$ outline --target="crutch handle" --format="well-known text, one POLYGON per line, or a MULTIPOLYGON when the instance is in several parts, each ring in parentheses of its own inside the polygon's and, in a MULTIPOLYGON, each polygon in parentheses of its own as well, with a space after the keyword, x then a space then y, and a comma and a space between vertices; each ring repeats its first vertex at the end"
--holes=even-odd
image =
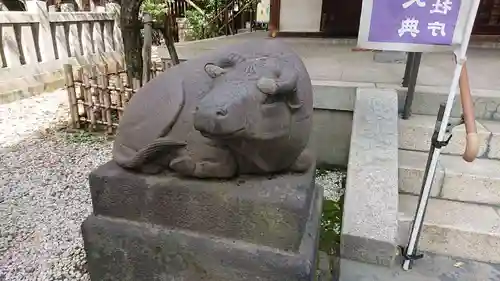
POLYGON ((466 137, 466 147, 463 155, 463 159, 468 162, 471 162, 475 160, 478 154, 479 148, 479 139, 477 133, 468 133, 466 137))

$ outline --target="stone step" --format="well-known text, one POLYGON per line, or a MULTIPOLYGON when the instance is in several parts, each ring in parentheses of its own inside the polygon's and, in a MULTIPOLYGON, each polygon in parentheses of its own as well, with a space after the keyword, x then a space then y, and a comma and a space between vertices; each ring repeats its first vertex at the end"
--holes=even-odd
MULTIPOLYGON (((320 109, 325 103, 334 108, 340 110, 352 110, 355 98, 356 88, 395 89, 398 93, 398 109, 401 114, 403 110, 408 89, 398 84, 377 83, 369 82, 355 82, 328 80, 312 80, 315 102, 320 109)), ((447 101, 449 87, 426 86, 417 85, 412 106, 412 116, 417 115, 434 116, 434 120, 439 108, 439 104, 447 101)), ((472 96, 475 107, 475 115, 478 120, 485 120, 500 121, 500 113, 497 108, 500 108, 500 90, 472 89, 472 96)), ((460 118, 462 113, 460 99, 457 97, 451 112, 451 116, 455 118, 460 118)))
POLYGON ((396 265, 390 268, 344 259, 340 260, 339 270, 333 272, 340 272, 340 281, 423 281, 496 281, 500 280, 500 272, 497 265, 458 258, 437 255, 426 252, 423 259, 416 261, 410 271, 404 271, 401 267, 402 259, 396 263, 396 265))
MULTIPOLYGON (((481 205, 450 201, 439 199, 430 199, 427 209, 424 226, 419 242, 419 250, 449 256, 491 263, 500 264, 500 208, 491 206, 481 205)), ((412 221, 417 206, 418 196, 410 195, 400 194, 399 199, 399 218, 398 237, 400 245, 406 245, 409 234, 409 228, 412 221)))
MULTIPOLYGON (((417 85, 412 106, 412 114, 436 116, 439 108, 439 105, 446 102, 448 97, 449 89, 448 87, 427 86, 417 85)), ((500 105, 500 90, 484 89, 474 89, 472 91, 472 98, 475 108, 474 112, 477 119, 482 120, 493 120, 500 121, 500 113, 498 109, 500 105)), ((462 108, 459 95, 456 100, 452 108, 451 117, 460 118, 462 113, 462 108)), ((400 112, 402 112, 405 100, 407 89, 401 87, 398 88, 400 112)), ((377 84, 377 87, 384 87, 384 85, 377 84)))
MULTIPOLYGON (((449 200, 492 205, 500 205, 500 161, 487 159, 477 159, 471 163, 465 162, 460 156, 445 155, 441 155, 439 161, 437 168, 433 186, 430 196, 449 200)), ((415 194, 419 194, 425 169, 428 153, 422 152, 399 150, 399 188, 400 192, 415 194)))
MULTIPOLYGON (((414 115, 407 120, 399 119, 399 148, 408 150, 423 151, 429 151, 431 140, 434 130, 436 120, 436 116, 414 115)), ((494 121, 476 121, 476 125, 479 139, 480 148, 478 152, 478 157, 483 157, 487 158, 500 159, 500 122, 494 121)), ((465 150, 466 140, 465 125, 460 125, 453 128, 453 136, 449 144, 442 150, 442 154, 462 155, 465 150)), ((452 118, 451 121, 457 121, 457 118, 452 118)))
POLYGON ((491 132, 491 135, 488 146, 488 152, 486 156, 489 158, 494 159, 500 159, 500 122, 494 121, 481 121, 481 123, 485 129, 491 132))

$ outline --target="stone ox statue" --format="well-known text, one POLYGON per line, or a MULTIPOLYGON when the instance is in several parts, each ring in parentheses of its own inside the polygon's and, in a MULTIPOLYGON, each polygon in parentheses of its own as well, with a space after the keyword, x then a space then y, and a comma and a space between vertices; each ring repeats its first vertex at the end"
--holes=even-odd
POLYGON ((121 167, 153 175, 168 169, 185 176, 200 178, 228 178, 243 174, 263 174, 292 171, 303 172, 310 168, 312 159, 306 151, 312 124, 312 88, 309 75, 300 58, 286 46, 275 39, 261 39, 227 47, 180 64, 157 76, 138 91, 129 102, 120 123, 113 149, 113 158, 121 167))

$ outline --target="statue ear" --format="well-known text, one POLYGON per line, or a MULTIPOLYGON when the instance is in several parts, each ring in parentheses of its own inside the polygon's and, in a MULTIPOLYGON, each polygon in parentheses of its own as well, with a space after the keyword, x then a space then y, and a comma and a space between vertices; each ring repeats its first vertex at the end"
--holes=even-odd
POLYGON ((214 64, 210 63, 209 63, 205 65, 204 69, 207 74, 212 78, 215 78, 225 73, 226 71, 226 70, 214 64))

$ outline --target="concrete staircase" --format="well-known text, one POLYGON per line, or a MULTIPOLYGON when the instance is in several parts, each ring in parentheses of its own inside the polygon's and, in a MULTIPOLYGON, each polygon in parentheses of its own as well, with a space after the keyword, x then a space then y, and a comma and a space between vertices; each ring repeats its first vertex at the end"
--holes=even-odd
MULTIPOLYGON (((348 161, 348 169, 341 236, 340 258, 334 270, 335 280, 346 281, 377 280, 396 281, 498 281, 500 276, 500 113, 500 91, 474 91, 475 110, 481 147, 476 161, 467 164, 461 157, 465 144, 464 125, 454 128, 452 140, 441 155, 418 249, 425 253, 425 258, 415 263, 413 270, 403 271, 400 266, 402 261, 396 245, 405 246, 417 204, 439 103, 446 100, 448 94, 430 89, 416 93, 413 109, 413 116, 408 120, 400 120, 394 107, 396 100, 400 112, 403 107, 405 90, 397 88, 370 87, 366 85, 356 85, 321 81, 315 83, 315 108, 319 111, 333 108, 339 112, 353 111, 348 161)), ((461 114, 459 101, 452 111, 452 116, 457 119, 461 114)), ((340 138, 324 137, 323 139, 336 140, 328 144, 338 142, 340 138)), ((333 150, 341 150, 337 144, 333 150)))
MULTIPOLYGON (((481 145, 477 160, 472 163, 467 163, 461 158, 465 145, 465 131, 463 125, 455 128, 453 132, 453 137, 449 145, 443 150, 435 177, 419 247, 420 250, 443 255, 491 263, 500 264, 500 121, 486 120, 477 120, 477 126, 481 145)), ((418 115, 426 112, 417 112, 408 120, 399 120, 399 222, 398 237, 400 245, 405 245, 407 241, 409 230, 415 211, 421 186, 431 139, 436 117, 427 115, 418 115)))

